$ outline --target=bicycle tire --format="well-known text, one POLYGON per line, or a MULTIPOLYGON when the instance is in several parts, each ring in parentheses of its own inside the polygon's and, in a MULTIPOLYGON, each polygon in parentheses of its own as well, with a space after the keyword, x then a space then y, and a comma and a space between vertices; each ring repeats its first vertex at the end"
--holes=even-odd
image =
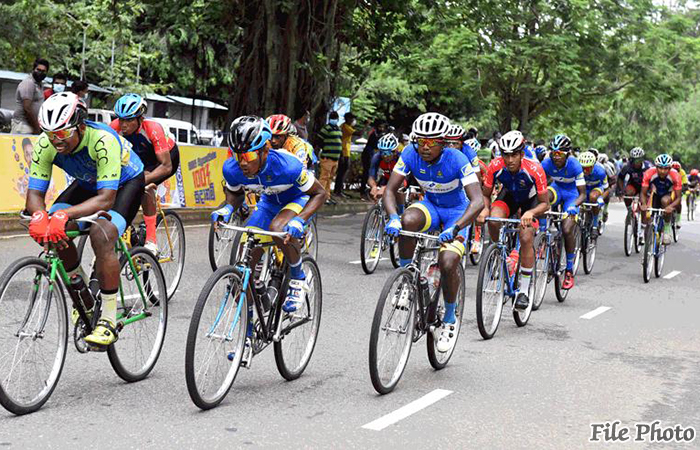
POLYGON ((375 271, 381 257, 382 248, 381 241, 384 231, 382 228, 382 213, 379 206, 375 204, 367 213, 364 220, 362 230, 362 237, 360 243, 360 252, 362 269, 367 274, 371 274, 375 271), (376 239, 369 239, 373 242, 372 247, 367 248, 368 234, 371 231, 373 235, 379 234, 376 239), (370 252, 377 245, 379 250, 375 258, 369 259, 370 252))
MULTIPOLYGON (((193 312, 188 331, 185 355, 185 375, 188 392, 194 404, 202 410, 207 410, 218 406, 229 392, 234 382, 240 367, 246 340, 246 331, 248 327, 248 302, 247 295, 238 318, 237 342, 228 350, 223 348, 219 358, 210 358, 222 363, 227 369, 222 380, 213 395, 208 396, 201 389, 205 383, 197 377, 198 371, 196 366, 197 350, 197 339, 203 334, 202 338, 210 339, 210 335, 214 335, 214 326, 227 330, 235 315, 235 308, 240 298, 240 289, 242 285, 242 277, 239 271, 233 266, 227 265, 219 268, 211 275, 205 284, 199 296, 193 312), (202 323, 204 312, 214 290, 225 277, 228 283, 225 287, 227 303, 221 306, 221 297, 215 294, 213 299, 213 322, 202 323), (228 302, 231 286, 237 287, 232 297, 236 300, 228 302), (219 310, 228 320, 216 321, 219 310), (200 322, 204 328, 200 330, 200 322)), ((208 344, 204 350, 210 350, 208 344)), ((201 372, 199 376, 207 376, 201 372)))
POLYGON ((645 239, 643 259, 642 267, 643 269, 643 278, 645 283, 649 282, 651 278, 652 267, 653 263, 653 233, 652 224, 647 224, 645 231, 645 239))
POLYGON ((574 251, 575 257, 573 271, 574 276, 576 276, 580 267, 581 260, 582 238, 582 232, 581 227, 577 222, 574 226, 575 231, 575 235, 574 239, 575 247, 574 251))
POLYGON ((161 234, 158 238, 158 259, 166 281, 168 299, 171 299, 177 290, 182 278, 184 271, 186 252, 186 242, 184 225, 178 214, 174 211, 170 210, 166 210, 163 214, 157 216, 156 234, 161 234), (166 228, 162 225, 164 219, 166 222, 168 231, 166 234, 166 228), (170 242, 168 239, 168 233, 170 236, 170 242))
POLYGON ((662 273, 665 260, 665 254, 668 247, 662 243, 658 237, 657 239, 655 252, 654 259, 654 274, 656 278, 660 277, 662 273))
POLYGON ((677 228, 676 223, 675 217, 675 213, 673 213, 673 220, 671 221, 672 237, 675 244, 679 241, 680 229, 677 228))
MULTIPOLYGON (((208 259, 213 272, 215 270, 229 262, 231 258, 231 253, 230 248, 233 242, 233 237, 236 232, 232 230, 222 229, 217 226, 217 224, 213 223, 209 227, 208 246, 208 259)), ((229 224, 234 224, 239 221, 236 215, 232 214, 228 223, 229 224)))
POLYGON ((592 238, 589 233, 586 233, 586 236, 584 240, 582 249, 584 249, 583 255, 583 266, 585 274, 591 274, 592 272, 596 257, 597 251, 597 240, 592 238))
POLYGON ((304 243, 302 249, 304 253, 310 255, 316 262, 318 257, 318 232, 315 218, 313 219, 306 225, 306 232, 304 238, 304 243))
POLYGON ((561 268, 566 268, 566 253, 562 235, 561 235, 556 245, 558 246, 557 251, 557 258, 555 276, 555 293, 557 300, 561 303, 565 301, 568 295, 568 290, 563 288, 565 270, 561 268))
MULTIPOLYGON (((464 268, 460 263, 457 268, 458 276, 460 279, 460 287, 455 301, 459 302, 455 309, 455 314, 458 320, 459 326, 457 327, 455 341, 451 350, 443 354, 437 350, 437 345, 438 341, 432 332, 428 332, 426 341, 428 358, 431 365, 435 370, 441 370, 446 366, 453 355, 456 348, 457 342, 464 323, 464 306, 466 299, 466 290, 464 268)), ((438 314, 444 304, 444 298, 441 286, 439 286, 436 301, 438 301, 438 314)))
MULTIPOLYGON (((479 273, 477 283, 476 302, 476 313, 478 329, 480 334, 484 340, 489 340, 494 336, 500 323, 504 301, 505 291, 505 286, 503 262, 498 244, 494 242, 489 245, 482 257, 479 267, 479 273), (493 319, 488 327, 485 321, 483 312, 484 302, 484 293, 486 289, 484 285, 487 271, 490 268, 494 269, 488 272, 491 274, 496 273, 498 278, 495 279, 499 294, 492 302, 495 307, 493 319)), ((493 279, 493 274, 488 276, 493 279)))
POLYGON ((149 315, 144 319, 135 321, 123 327, 119 333, 119 340, 107 348, 109 361, 118 376, 129 383, 143 380, 150 374, 158 360, 163 346, 167 329, 168 315, 167 286, 160 265, 152 253, 143 247, 135 247, 129 252, 134 265, 139 271, 138 275, 143 289, 148 298, 144 299, 140 295, 137 286, 135 292, 125 293, 126 280, 137 278, 129 266, 127 257, 122 256, 120 263, 120 275, 123 279, 120 283, 120 293, 117 311, 128 317, 130 314, 137 315, 147 311, 149 315), (143 342, 146 334, 155 335, 153 342, 145 352, 132 348, 143 342), (150 328, 157 319, 158 321, 156 332, 143 332, 147 321, 150 328), (132 357, 137 358, 147 354, 147 360, 133 364, 126 359, 132 357))
POLYGON ((631 256, 634 247, 636 250, 636 240, 637 240, 635 227, 634 226, 634 220, 629 212, 628 213, 625 219, 624 230, 623 242, 624 248, 624 252, 627 257, 631 256))
MULTIPOLYGON (((469 253, 469 258, 472 265, 478 266, 483 254, 485 246, 484 244, 485 240, 486 233, 486 229, 485 225, 481 225, 481 243, 479 252, 475 253, 472 253, 470 248, 466 249, 469 253)), ((468 242, 472 243, 471 242, 476 225, 476 223, 470 227, 470 236, 468 242)))
POLYGON ((375 390, 382 395, 392 392, 400 380, 407 365, 412 346, 416 323, 415 317, 416 313, 415 288, 411 274, 407 268, 399 268, 394 271, 384 284, 376 306, 370 334, 369 347, 369 369, 371 382, 375 390), (382 377, 379 356, 387 353, 379 350, 380 333, 385 322, 389 325, 384 329, 391 329, 391 325, 397 327, 397 334, 403 336, 405 341, 399 348, 401 352, 389 375, 387 380, 382 377), (408 298, 409 304, 408 309, 399 309, 391 301, 394 285, 399 282, 397 293, 403 294, 403 289, 408 289, 408 298), (396 324, 384 321, 384 312, 388 302, 390 309, 388 319, 393 319, 397 313, 396 324))
POLYGON ((392 264, 394 268, 400 268, 400 259, 398 242, 398 238, 389 238, 389 247, 390 259, 392 264))
POLYGON ((78 261, 82 261, 85 247, 88 239, 88 235, 83 235, 79 236, 78 241, 76 245, 76 248, 78 256, 78 261))
MULTIPOLYGON (((30 270, 34 267, 33 279, 29 281, 22 281, 21 284, 35 283, 38 275, 42 278, 49 279, 50 268, 46 261, 35 257, 26 257, 18 260, 7 267, 0 278, 0 306, 3 310, 0 320, 0 325, 9 319, 9 324, 5 326, 0 326, 0 350, 4 356, 7 352, 1 349, 10 341, 20 339, 11 345, 15 351, 22 345, 26 347, 40 345, 49 334, 44 334, 41 339, 36 338, 32 339, 20 338, 16 335, 34 320, 38 319, 43 325, 41 331, 45 331, 47 316, 52 313, 51 304, 56 304, 55 311, 58 324, 56 335, 56 355, 47 360, 54 362, 45 379, 37 380, 36 385, 39 391, 26 401, 19 398, 17 388, 8 388, 7 384, 10 380, 16 366, 12 364, 9 374, 2 373, 0 380, 0 404, 15 415, 23 415, 37 411, 48 401, 59 381, 65 362, 69 329, 65 295, 60 282, 56 279, 52 286, 52 291, 46 290, 49 294, 45 307, 39 304, 30 308, 20 306, 17 317, 9 315, 8 310, 15 304, 14 300, 5 300, 5 293, 15 291, 7 288, 15 277, 26 268, 30 270), (17 321, 21 324, 17 331, 17 321), (41 317, 34 315, 35 310, 41 317), (10 333, 4 333, 9 327, 10 333), (43 307, 43 311, 38 310, 43 307)), ((24 351, 23 355, 30 357, 36 352, 24 351)), ((4 372, 5 364, 0 367, 0 372, 4 372)), ((25 373, 20 369, 19 374, 25 373)), ((25 361, 23 356, 20 362, 25 361)))
POLYGON ((634 219, 634 236, 635 253, 638 254, 642 251, 643 244, 639 238, 640 230, 642 226, 640 221, 641 219, 635 216, 634 219))
MULTIPOLYGON (((535 290, 537 282, 537 271, 533 269, 532 277, 527 294, 530 301, 528 307, 524 310, 520 310, 514 307, 513 306, 512 312, 513 318, 517 326, 521 327, 525 326, 528 322, 531 316, 532 310, 533 312, 534 302, 533 298, 535 295, 535 290)), ((518 264, 518 274, 520 269, 520 264, 518 264)))

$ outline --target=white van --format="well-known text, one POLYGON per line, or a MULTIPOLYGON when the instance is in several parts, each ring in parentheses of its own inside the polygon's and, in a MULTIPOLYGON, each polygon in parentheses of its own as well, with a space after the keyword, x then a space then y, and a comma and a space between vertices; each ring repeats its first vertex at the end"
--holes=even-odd
POLYGON ((117 118, 116 114, 111 110, 101 109, 97 109, 89 108, 88 111, 88 115, 87 119, 91 121, 108 124, 112 121, 117 118))
POLYGON ((162 118, 149 118, 161 124, 175 139, 178 144, 200 145, 199 133, 197 128, 192 124, 185 121, 162 118))

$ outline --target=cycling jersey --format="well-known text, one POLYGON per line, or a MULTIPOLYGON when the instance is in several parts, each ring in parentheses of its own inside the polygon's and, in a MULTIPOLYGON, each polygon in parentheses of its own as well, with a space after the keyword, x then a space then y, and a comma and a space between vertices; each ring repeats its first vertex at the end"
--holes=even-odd
POLYGON ((644 172, 642 183, 642 187, 647 187, 654 186, 658 197, 662 197, 669 194, 672 191, 680 191, 682 188, 682 183, 681 178, 677 171, 673 170, 670 170, 667 176, 663 179, 659 176, 656 168, 653 167, 644 172))
POLYGON ((317 162, 313 147, 307 142, 297 136, 289 135, 286 140, 282 148, 284 150, 296 156, 302 163, 305 167, 309 167, 317 162))
POLYGON ((123 135, 120 124, 120 119, 117 118, 111 122, 110 127, 130 142, 134 150, 139 156, 147 169, 160 165, 155 155, 162 153, 171 151, 175 146, 175 139, 161 124, 153 120, 148 119, 144 119, 139 129, 134 133, 130 135, 123 135))
POLYGON ((92 191, 103 189, 116 190, 130 180, 136 177, 143 172, 144 166, 137 154, 133 152, 131 144, 122 138, 107 125, 90 121, 85 121, 86 128, 81 141, 77 148, 69 155, 59 154, 44 132, 39 137, 33 154, 28 188, 44 192, 48 189, 52 172, 52 164, 62 168, 67 174, 76 179, 83 188, 92 191))
POLYGON ((294 156, 285 151, 275 150, 269 150, 265 164, 253 178, 249 178, 244 175, 235 159, 231 158, 224 162, 223 174, 229 190, 236 191, 245 188, 254 192, 262 193, 261 200, 278 205, 286 205, 303 196, 313 186, 315 178, 313 174, 305 169, 300 161, 294 156))
POLYGON ((607 173, 604 167, 601 164, 597 163, 593 167, 593 169, 591 173, 587 175, 584 172, 584 177, 586 185, 586 189, 587 193, 597 188, 602 192, 606 190, 609 186, 607 177, 607 173))
POLYGON ((569 155, 565 164, 561 169, 557 167, 551 157, 545 158, 542 162, 542 167, 547 176, 553 180, 557 185, 563 189, 575 191, 577 186, 581 186, 585 185, 585 181, 582 167, 577 159, 569 155))
POLYGON ((481 169, 479 163, 479 159, 476 151, 471 146, 466 143, 463 143, 461 150, 463 154, 467 157, 473 168, 476 173, 479 173, 481 169))
POLYGON ((546 192, 547 188, 546 174, 541 166, 528 159, 522 159, 520 170, 514 174, 507 170, 504 159, 500 157, 493 160, 488 166, 487 171, 484 177, 484 186, 487 188, 492 188, 497 180, 503 185, 503 190, 507 190, 518 203, 523 202, 546 192))
POLYGON ((694 186, 700 183, 700 175, 690 175, 688 178, 688 183, 692 186, 694 186))
POLYGON ((688 179, 687 174, 684 169, 679 170, 681 171, 677 171, 674 169, 672 169, 672 171, 676 171, 680 176, 682 185, 687 185, 688 183, 688 179))
POLYGON ((379 186, 386 185, 390 177, 391 173, 397 162, 398 158, 393 158, 388 162, 383 159, 380 153, 375 153, 372 158, 370 167, 369 176, 372 177, 379 186))
POLYGON ((651 169, 651 165, 648 161, 644 161, 639 169, 634 168, 631 162, 629 162, 623 167, 618 175, 618 179, 623 181, 623 186, 630 185, 634 186, 638 189, 641 187, 644 174, 650 167, 651 169))
POLYGON ((435 162, 431 163, 425 162, 420 156, 414 147, 408 146, 402 153, 393 171, 405 177, 412 174, 426 194, 426 199, 438 207, 464 207, 469 203, 463 186, 473 183, 477 183, 478 179, 470 163, 461 151, 453 148, 444 148, 441 154, 435 162))

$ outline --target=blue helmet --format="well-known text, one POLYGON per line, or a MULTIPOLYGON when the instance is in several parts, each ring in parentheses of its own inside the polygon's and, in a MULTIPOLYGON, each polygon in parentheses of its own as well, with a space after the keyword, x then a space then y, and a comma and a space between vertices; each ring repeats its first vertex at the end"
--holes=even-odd
POLYGON ((272 137, 272 133, 269 124, 265 119, 255 116, 241 116, 231 123, 228 139, 229 148, 236 153, 245 153, 259 149, 265 145, 272 137))
POLYGON ((114 106, 114 110, 117 116, 121 119, 133 119, 141 116, 147 111, 147 102, 139 95, 134 93, 130 93, 124 95, 118 99, 114 106))
POLYGON ((570 152, 572 144, 570 138, 563 134, 557 134, 552 140, 550 144, 550 150, 555 151, 559 151, 570 152))
POLYGON ((673 160, 671 156, 667 154, 661 154, 656 157, 655 162, 655 166, 658 167, 665 168, 669 168, 672 166, 673 160))
POLYGON ((377 147, 382 153, 390 153, 394 151, 398 147, 399 143, 397 137, 392 133, 387 133, 378 140, 377 147))
POLYGON ((535 150, 536 155, 542 155, 546 153, 546 147, 543 145, 537 145, 534 150, 535 150))

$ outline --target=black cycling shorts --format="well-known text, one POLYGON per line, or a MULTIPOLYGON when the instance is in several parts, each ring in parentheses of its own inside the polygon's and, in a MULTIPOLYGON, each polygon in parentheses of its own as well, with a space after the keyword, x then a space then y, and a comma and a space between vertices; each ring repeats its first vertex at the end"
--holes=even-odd
MULTIPOLYGON (((117 191, 117 195, 112 208, 108 211, 112 217, 111 221, 117 228, 120 235, 123 234, 127 226, 132 222, 139 210, 145 186, 145 178, 143 173, 123 184, 117 191)), ((97 191, 91 191, 84 188, 75 179, 59 196, 56 200, 51 209, 51 213, 61 209, 80 204, 97 195, 97 191)))
MULTIPOLYGON (((179 150, 176 143, 170 151, 170 155, 172 164, 172 170, 168 174, 153 181, 156 185, 160 184, 171 177, 176 173, 180 163, 180 159, 179 150)), ((152 161, 147 164, 144 161, 144 170, 150 172, 151 172, 161 164, 157 159, 154 161, 152 161)))
POLYGON ((535 208, 538 204, 537 196, 531 197, 523 201, 519 202, 515 199, 511 192, 505 189, 502 189, 496 199, 492 204, 492 208, 498 206, 507 208, 507 217, 511 217, 516 215, 519 210, 521 214, 527 211, 535 208))

